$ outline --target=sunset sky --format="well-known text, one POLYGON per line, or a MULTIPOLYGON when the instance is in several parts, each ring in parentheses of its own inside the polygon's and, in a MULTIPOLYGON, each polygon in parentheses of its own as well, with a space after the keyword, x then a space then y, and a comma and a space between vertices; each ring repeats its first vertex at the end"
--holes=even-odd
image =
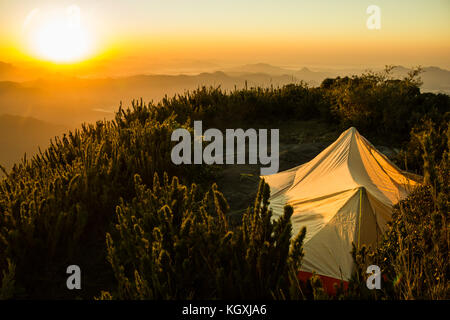
POLYGON ((0 61, 16 64, 40 64, 44 61, 71 64, 82 62, 97 72, 108 74, 146 72, 172 72, 191 69, 217 68, 248 63, 264 62, 287 67, 376 67, 390 64, 435 66, 450 69, 450 0, 408 1, 379 0, 375 1, 348 0, 344 1, 268 0, 230 0, 224 1, 204 0, 126 1, 122 0, 108 1, 103 0, 63 1, 1 0, 0 5, 0 61), (378 5, 381 10, 381 30, 369 30, 365 24, 369 16, 365 11, 369 5, 378 5), (65 23, 76 25, 75 29, 60 27, 65 23), (52 43, 59 38, 65 45, 52 43))

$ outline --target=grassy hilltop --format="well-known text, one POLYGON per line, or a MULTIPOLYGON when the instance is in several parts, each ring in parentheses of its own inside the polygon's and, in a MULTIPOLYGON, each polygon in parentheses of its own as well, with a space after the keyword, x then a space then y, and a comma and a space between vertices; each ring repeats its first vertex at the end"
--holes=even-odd
POLYGON ((342 298, 449 299, 449 249, 448 170, 450 96, 443 94, 421 93, 417 69, 402 80, 392 80, 389 67, 384 73, 350 77, 325 79, 320 86, 311 88, 304 85, 287 85, 280 88, 253 88, 230 91, 205 87, 153 103, 134 101, 130 109, 120 107, 112 121, 99 121, 59 136, 40 154, 16 164, 0 182, 0 298, 51 299, 97 298, 110 299, 179 299, 266 298, 283 299, 326 298, 319 281, 312 281, 306 289, 297 282, 295 274, 301 264, 304 230, 291 241, 290 207, 286 206, 284 217, 273 223, 267 201, 271 190, 257 178, 255 166, 240 166, 173 165, 170 158, 172 130, 183 127, 192 130, 193 120, 203 120, 203 128, 280 128, 280 170, 308 161, 349 126, 354 126, 373 143, 392 151, 388 154, 401 168, 424 175, 424 185, 395 207, 392 225, 376 249, 364 248, 353 253, 357 266, 348 291, 337 296, 342 298), (382 292, 372 293, 365 290, 364 266, 372 262, 378 264, 386 276, 382 292), (82 272, 82 290, 69 291, 66 287, 66 267, 72 264, 80 265, 82 272))

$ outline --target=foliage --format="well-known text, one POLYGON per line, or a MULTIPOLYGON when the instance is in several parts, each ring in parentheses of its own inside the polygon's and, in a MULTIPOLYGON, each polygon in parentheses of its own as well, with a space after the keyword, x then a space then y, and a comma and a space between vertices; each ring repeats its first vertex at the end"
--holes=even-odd
POLYGON ((246 126, 250 126, 257 122, 265 122, 275 119, 279 121, 294 119, 307 120, 313 118, 325 117, 328 112, 328 106, 320 91, 314 88, 309 88, 302 84, 292 84, 279 88, 251 88, 247 90, 236 90, 229 92, 222 91, 220 87, 214 88, 202 87, 190 92, 170 98, 166 97, 152 109, 155 113, 155 119, 162 121, 172 114, 176 115, 176 120, 181 123, 192 120, 202 120, 207 127, 230 128, 230 123, 246 126))
MULTIPOLYGON (((193 120, 203 120, 205 127, 228 128, 251 127, 256 124, 281 123, 294 119, 320 119, 342 127, 355 126, 370 139, 379 138, 390 145, 405 147, 398 161, 419 173, 423 166, 427 184, 395 208, 393 223, 385 241, 376 251, 367 251, 361 259, 367 262, 372 258, 381 264, 389 278, 402 276, 385 296, 397 298, 448 297, 448 263, 443 258, 448 252, 448 138, 448 116, 450 97, 444 94, 420 93, 417 69, 403 80, 392 80, 389 67, 384 74, 369 73, 365 75, 325 80, 319 88, 310 88, 303 84, 294 84, 278 88, 253 88, 228 92, 215 88, 202 88, 163 100, 156 104, 133 101, 131 110, 120 107, 113 121, 98 121, 54 139, 49 147, 30 159, 25 158, 0 180, 0 298, 91 298, 103 290, 100 298, 268 298, 285 299, 302 297, 295 274, 301 260, 303 233, 290 245, 290 207, 278 222, 273 221, 267 208, 268 188, 262 183, 255 204, 233 225, 226 214, 226 203, 215 185, 210 188, 215 172, 205 166, 174 166, 170 160, 172 130, 181 127, 191 130, 193 120), (65 267, 77 263, 83 271, 83 289, 80 294, 65 289, 65 267), (401 266, 404 261, 419 264, 420 281, 411 284, 412 276, 401 266), (161 183, 154 179, 155 174, 168 173, 161 183), (193 182, 197 187, 185 188, 193 182), (108 233, 107 248, 104 240, 108 233)), ((356 288, 354 297, 364 297, 356 288)), ((314 295, 323 296, 318 288, 314 295)), ((317 280, 313 288, 321 287, 317 280)))
POLYGON ((302 242, 305 235, 305 229, 291 241, 291 223, 292 207, 285 207, 284 215, 278 220, 272 220, 272 214, 268 207, 269 187, 262 180, 254 205, 244 214, 241 225, 235 229, 230 228, 225 214, 227 203, 215 184, 199 200, 196 185, 190 188, 180 185, 176 177, 170 183, 166 174, 161 185, 156 174, 152 190, 143 186, 139 176, 135 176, 137 196, 129 203, 122 202, 117 208, 116 232, 107 235, 108 260, 111 264, 118 283, 117 290, 112 295, 103 291, 101 298, 136 299, 242 299, 300 298, 299 286, 295 279, 302 255, 302 242))
MULTIPOLYGON (((105 265, 102 243, 119 198, 130 199, 134 196, 133 175, 138 173, 147 184, 151 185, 154 173, 158 170, 163 170, 186 178, 203 175, 201 167, 189 169, 174 166, 170 160, 171 144, 170 137, 173 130, 180 126, 170 117, 160 123, 145 115, 148 110, 141 105, 137 105, 132 112, 120 110, 114 122, 98 122, 94 125, 84 125, 81 129, 54 140, 48 149, 37 155, 30 161, 25 158, 0 183, 0 261, 11 260, 16 266, 16 284, 24 288, 29 296, 54 297, 65 291, 64 285, 65 267, 73 262, 82 266, 87 285, 87 293, 90 285, 96 286, 98 278, 94 266, 105 265), (55 277, 57 273, 61 278, 55 277)), ((0 271, 8 267, 0 264, 0 271)))
POLYGON ((424 163, 423 159, 424 153, 422 137, 424 132, 427 132, 427 149, 433 153, 433 161, 437 163, 441 161, 447 147, 449 137, 448 136, 448 126, 450 119, 450 112, 446 112, 441 118, 437 117, 433 120, 429 118, 425 118, 412 128, 409 141, 405 145, 405 146, 396 156, 393 160, 401 167, 406 170, 422 174, 424 174, 424 163))
MULTIPOLYGON (((375 264, 381 267, 382 273, 385 277, 382 287, 382 292, 377 294, 378 298, 399 299, 450 299, 450 288, 449 239, 450 222, 449 217, 449 143, 444 150, 440 163, 436 163, 435 150, 432 142, 434 133, 433 128, 415 134, 416 138, 420 143, 423 150, 424 176, 424 184, 411 193, 408 197, 395 206, 390 226, 381 243, 376 247, 370 250, 363 250, 355 254, 358 270, 363 270, 369 264, 375 264)), ((356 284, 360 288, 354 288, 358 296, 367 296, 367 290, 363 290, 363 277, 357 274, 356 284)), ((450 130, 447 128, 447 137, 450 130)))
POLYGON ((336 116, 343 127, 354 126, 367 137, 381 136, 386 144, 388 138, 392 144, 399 144, 409 139, 410 130, 426 116, 436 120, 440 119, 444 113, 450 111, 450 99, 448 95, 421 94, 419 88, 421 84, 419 76, 421 68, 414 69, 403 80, 395 79, 390 75, 394 67, 388 65, 383 73, 368 72, 360 76, 348 77, 324 80, 321 87, 325 89, 330 99, 332 113, 336 116))
POLYGON ((3 275, 1 284, 0 289, 0 300, 5 300, 14 298, 16 289, 15 288, 15 266, 9 259, 7 262, 8 267, 6 268, 8 269, 3 271, 3 275))

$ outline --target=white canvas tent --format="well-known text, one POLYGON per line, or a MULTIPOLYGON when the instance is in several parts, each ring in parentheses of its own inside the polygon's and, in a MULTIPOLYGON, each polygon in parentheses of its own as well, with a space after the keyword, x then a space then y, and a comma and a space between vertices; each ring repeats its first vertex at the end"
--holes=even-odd
POLYGON ((302 261, 302 271, 315 272, 320 275, 345 280, 350 278, 353 267, 353 261, 351 256, 352 242, 356 245, 375 243, 386 228, 386 224, 391 218, 392 206, 401 199, 405 198, 419 182, 419 178, 400 170, 375 148, 352 127, 341 134, 338 139, 309 162, 285 171, 263 177, 271 189, 270 205, 276 218, 282 215, 284 206, 289 203, 294 209, 292 217, 293 235, 296 235, 304 225, 307 231, 304 243, 305 256, 302 261))

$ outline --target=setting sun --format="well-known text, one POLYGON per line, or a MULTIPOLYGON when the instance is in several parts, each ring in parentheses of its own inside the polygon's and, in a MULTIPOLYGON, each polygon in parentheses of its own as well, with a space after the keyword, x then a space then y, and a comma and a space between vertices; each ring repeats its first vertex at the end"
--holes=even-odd
POLYGON ((54 11, 51 15, 47 15, 39 19, 37 11, 30 13, 28 22, 34 19, 38 20, 33 24, 33 29, 30 33, 30 42, 32 54, 41 59, 59 63, 67 63, 76 62, 85 59, 90 52, 90 47, 91 43, 89 34, 82 24, 80 17, 80 9, 76 6, 71 6, 62 11, 54 11))
POLYGON ((86 33, 80 28, 70 27, 64 24, 57 22, 53 22, 45 26, 40 30, 37 31, 35 42, 35 48, 38 54, 44 58, 57 62, 68 62, 81 59, 86 55, 88 47, 86 33))

